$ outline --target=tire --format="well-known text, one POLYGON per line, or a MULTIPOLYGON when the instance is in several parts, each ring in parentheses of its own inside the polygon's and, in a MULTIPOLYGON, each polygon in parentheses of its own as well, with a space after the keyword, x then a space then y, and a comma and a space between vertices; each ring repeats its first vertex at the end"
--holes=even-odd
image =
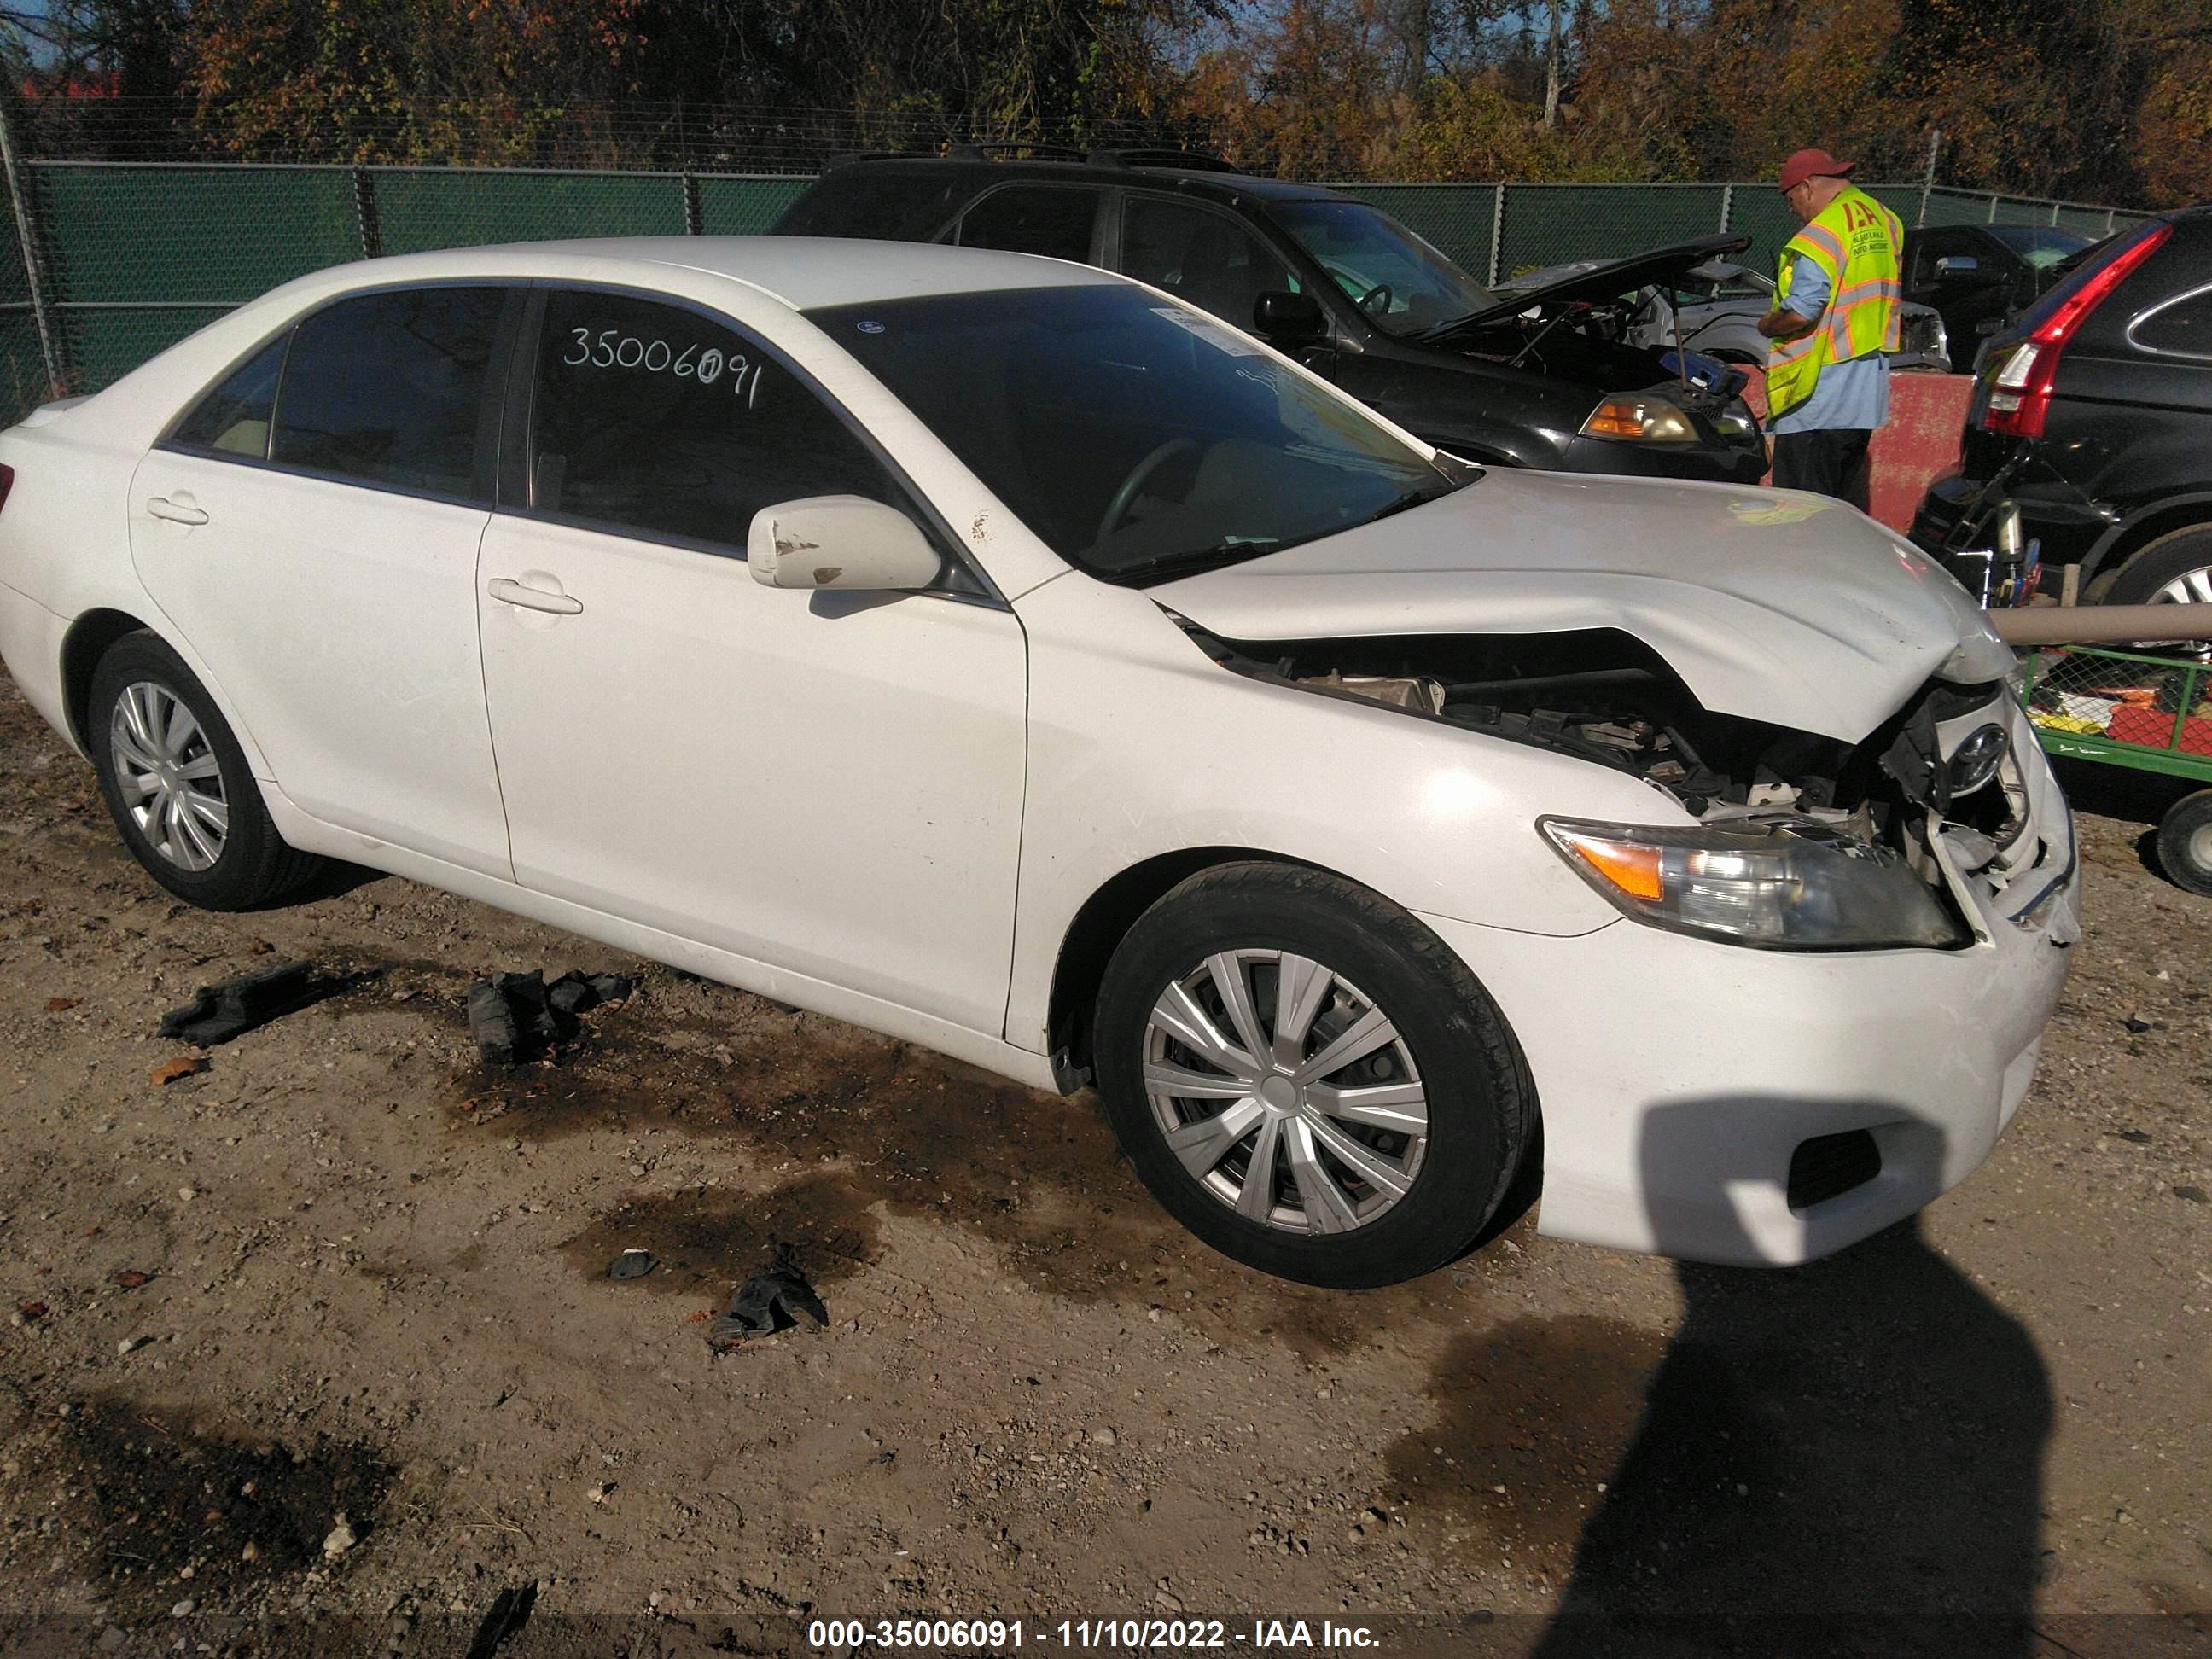
POLYGON ((2176 885, 2193 894, 2212 896, 2212 789, 2190 794, 2173 805, 2163 816, 2155 833, 2155 844, 2160 871, 2176 885))
POLYGON ((1523 1058, 1496 1006, 1445 944, 1411 915, 1356 884, 1325 872, 1276 864, 1244 862, 1200 872, 1169 892, 1138 920, 1110 958, 1097 1003, 1093 1058, 1109 1118, 1141 1179, 1166 1209, 1207 1245, 1262 1273, 1334 1288, 1370 1288, 1415 1278, 1462 1255, 1480 1235, 1518 1171, 1534 1124, 1537 1103, 1523 1058), (1290 1017, 1305 1028, 1277 1049, 1277 996, 1293 973, 1290 1017), (1401 1115, 1399 1130, 1331 1114, 1325 1107, 1353 1104, 1401 1115), (1349 1060, 1293 1081, 1291 1073, 1344 1041, 1349 1060), (1255 1042, 1222 995, 1224 973, 1241 986, 1255 1042), (1346 1034, 1376 1015, 1394 1035, 1376 1047, 1346 1034), (1255 1188, 1249 1174, 1262 1145, 1273 1153, 1267 1188, 1255 1188), (1391 1093, 1350 1103, 1335 1091, 1359 1085, 1391 1093), (1187 1097, 1158 1086, 1170 1078, 1208 1091, 1187 1097), (1171 1125, 1189 1133, 1183 1152, 1170 1143, 1171 1125), (1315 1010, 1301 1021, 1299 989, 1315 1010))
POLYGON ((2111 584, 2097 595, 2098 602, 2117 605, 2151 604, 2181 598, 2184 592, 2198 602, 2212 600, 2212 525, 2198 525, 2172 532, 2146 544, 2120 568, 2111 584))
POLYGON ((200 908, 220 911, 252 909, 278 901, 318 877, 326 860, 289 848, 278 835, 241 750, 210 694, 178 655, 150 632, 139 631, 119 639, 100 659, 93 677, 83 731, 105 801, 126 847, 148 873, 171 892, 200 908))

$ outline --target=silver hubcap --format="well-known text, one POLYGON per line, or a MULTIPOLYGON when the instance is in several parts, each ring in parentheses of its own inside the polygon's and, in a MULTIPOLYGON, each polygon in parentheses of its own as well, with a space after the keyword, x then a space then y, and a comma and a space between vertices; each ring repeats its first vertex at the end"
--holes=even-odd
POLYGON ((2212 603, 2212 568, 2198 568, 2184 574, 2163 585, 2151 598, 2150 603, 2212 603))
POLYGON ((2199 872, 2212 872, 2212 823, 2199 827, 2191 834, 2187 845, 2188 857, 2199 872))
POLYGON ((1168 1145, 1195 1181, 1237 1213, 1278 1230, 1306 1234, 1344 1232, 1370 1224, 1404 1198, 1418 1176, 1429 1134, 1425 1091, 1405 1042, 1383 1012, 1349 981, 1310 957, 1255 948, 1215 954, 1168 987, 1155 1004, 1146 1034, 1145 1083, 1154 1118, 1168 1145))
POLYGON ((126 686, 112 708, 109 733, 115 774, 125 806, 149 845, 162 857, 188 872, 205 872, 221 858, 228 838, 228 814, 217 759, 196 718, 173 692, 155 682, 137 682, 126 686))

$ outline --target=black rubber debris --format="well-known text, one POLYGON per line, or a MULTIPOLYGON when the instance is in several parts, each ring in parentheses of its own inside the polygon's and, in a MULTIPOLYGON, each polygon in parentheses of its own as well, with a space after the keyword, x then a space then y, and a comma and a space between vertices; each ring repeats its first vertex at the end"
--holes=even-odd
POLYGON ((538 1589, 536 1583, 501 1589, 478 1626, 467 1652, 467 1659, 491 1659, 504 1642, 521 1631, 530 1620, 538 1589))
POLYGON ((709 1346, 718 1352, 733 1348, 748 1338, 775 1334, 794 1327, 802 1313, 818 1328, 828 1326, 827 1309, 807 1280, 796 1268, 786 1262, 750 1279, 738 1289, 724 1314, 712 1324, 706 1337, 709 1346))
POLYGON ((626 1000, 633 988, 629 979, 612 975, 586 975, 573 971, 548 984, 540 972, 510 973, 472 986, 467 994, 466 1015, 473 1038, 486 1065, 512 1066, 547 1057, 577 1036, 580 1015, 603 1004, 626 1000))
POLYGON ((289 963, 198 989, 191 1002, 163 1016, 157 1035, 204 1047, 216 1046, 288 1014, 343 994, 380 976, 380 969, 327 975, 308 963, 289 963))
POLYGON ((623 1280, 641 1278, 651 1273, 658 1264, 657 1259, 648 1251, 636 1247, 623 1250, 614 1258, 607 1271, 607 1275, 611 1279, 623 1280))

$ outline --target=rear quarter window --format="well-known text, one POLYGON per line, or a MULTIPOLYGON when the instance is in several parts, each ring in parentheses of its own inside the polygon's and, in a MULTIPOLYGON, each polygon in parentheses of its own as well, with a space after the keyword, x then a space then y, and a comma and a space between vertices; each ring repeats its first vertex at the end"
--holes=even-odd
POLYGON ((2130 328, 2128 339, 2139 349, 2154 354, 2212 362, 2212 283, 2160 302, 2138 316, 2130 328))

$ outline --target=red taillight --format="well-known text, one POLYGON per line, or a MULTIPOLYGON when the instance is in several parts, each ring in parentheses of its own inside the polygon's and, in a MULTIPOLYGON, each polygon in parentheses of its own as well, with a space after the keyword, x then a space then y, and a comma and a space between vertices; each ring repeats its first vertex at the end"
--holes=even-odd
POLYGON ((14 468, 0 463, 0 508, 3 508, 12 489, 15 479, 14 468))
POLYGON ((2031 438, 2042 437, 2060 356, 2075 332, 2104 300, 2162 244, 2172 233, 2171 222, 2160 222, 2112 259, 2053 307, 2049 315, 1999 363, 1990 386, 1983 424, 1991 433, 2031 438))

